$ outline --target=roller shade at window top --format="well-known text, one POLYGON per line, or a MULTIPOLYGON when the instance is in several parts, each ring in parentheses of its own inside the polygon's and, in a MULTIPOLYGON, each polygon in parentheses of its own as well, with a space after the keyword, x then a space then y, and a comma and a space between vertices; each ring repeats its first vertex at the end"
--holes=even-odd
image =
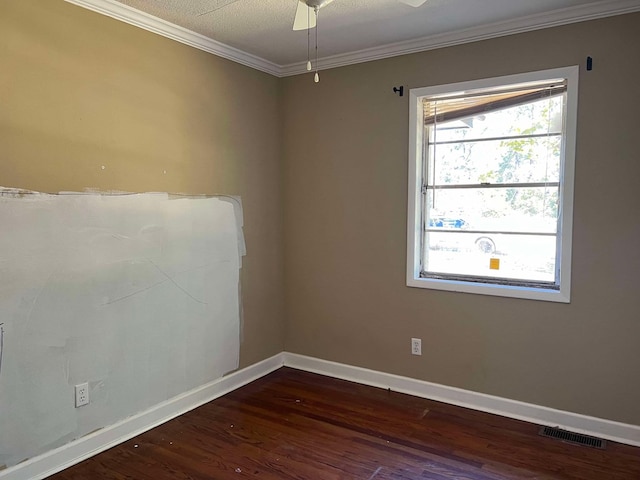
POLYGON ((423 100, 424 124, 427 126, 439 123, 466 118, 482 114, 528 103, 538 100, 563 94, 567 89, 567 82, 555 83, 504 92, 497 92, 466 96, 458 95, 447 98, 427 98, 423 100))

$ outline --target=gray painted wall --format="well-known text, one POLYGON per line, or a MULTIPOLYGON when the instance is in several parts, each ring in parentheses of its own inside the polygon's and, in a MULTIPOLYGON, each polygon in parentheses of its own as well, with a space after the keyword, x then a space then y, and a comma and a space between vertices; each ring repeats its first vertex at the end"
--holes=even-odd
POLYGON ((308 74, 284 79, 285 185, 286 347, 288 351, 608 419, 640 425, 640 320, 640 296, 638 292, 640 216, 638 143, 640 92, 637 86, 640 75, 640 14, 626 15, 420 53, 326 71, 316 86, 308 74), (408 123, 408 95, 401 98, 392 93, 392 86, 420 87, 580 64, 574 222, 572 301, 569 305, 410 288, 405 286, 408 123), (423 356, 410 356, 410 337, 422 338, 423 356), (594 71, 584 71, 586 56, 594 57, 594 71))

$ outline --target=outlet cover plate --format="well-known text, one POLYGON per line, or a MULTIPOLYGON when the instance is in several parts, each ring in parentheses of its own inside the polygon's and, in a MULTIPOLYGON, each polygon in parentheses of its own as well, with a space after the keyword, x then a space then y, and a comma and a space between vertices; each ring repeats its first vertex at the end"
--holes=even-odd
POLYGON ((421 339, 417 338, 412 338, 411 341, 411 353, 414 355, 421 355, 421 339))
POLYGON ((81 384, 75 385, 75 407, 77 408, 89 404, 89 390, 88 383, 81 384))

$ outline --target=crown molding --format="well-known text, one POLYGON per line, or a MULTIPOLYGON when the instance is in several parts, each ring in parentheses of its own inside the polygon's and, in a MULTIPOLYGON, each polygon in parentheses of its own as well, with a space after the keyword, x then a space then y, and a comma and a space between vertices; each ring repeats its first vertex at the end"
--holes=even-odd
MULTIPOLYGON (((392 57, 484 40, 553 27, 613 16, 640 11, 640 0, 609 0, 595 2, 584 5, 551 11, 541 14, 532 15, 508 21, 495 23, 448 33, 424 37, 417 39, 326 57, 321 57, 318 62, 319 69, 323 70, 392 57)), ((279 76, 283 77, 306 73, 306 61, 282 66, 279 76)))
MULTIPOLYGON (((604 0, 515 19, 423 38, 321 58, 319 60, 320 69, 323 70, 456 45, 558 26, 640 11, 640 0, 604 0)), ((112 0, 65 0, 65 1, 113 18, 215 55, 278 77, 284 77, 306 73, 306 62, 279 65, 212 39, 112 0)))
POLYGON ((113 0, 65 0, 65 1, 154 33, 215 55, 264 72, 276 76, 281 76, 281 66, 217 41, 195 32, 171 23, 113 0))

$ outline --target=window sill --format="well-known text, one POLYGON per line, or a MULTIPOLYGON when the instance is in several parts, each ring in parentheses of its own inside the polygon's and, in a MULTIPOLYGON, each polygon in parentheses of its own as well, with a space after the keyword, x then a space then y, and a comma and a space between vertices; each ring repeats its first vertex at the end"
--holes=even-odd
POLYGON ((562 303, 570 303, 569 288, 564 286, 560 290, 504 285, 436 279, 424 278, 415 278, 411 277, 407 279, 407 286, 412 287, 474 294, 495 296, 515 298, 562 303))

